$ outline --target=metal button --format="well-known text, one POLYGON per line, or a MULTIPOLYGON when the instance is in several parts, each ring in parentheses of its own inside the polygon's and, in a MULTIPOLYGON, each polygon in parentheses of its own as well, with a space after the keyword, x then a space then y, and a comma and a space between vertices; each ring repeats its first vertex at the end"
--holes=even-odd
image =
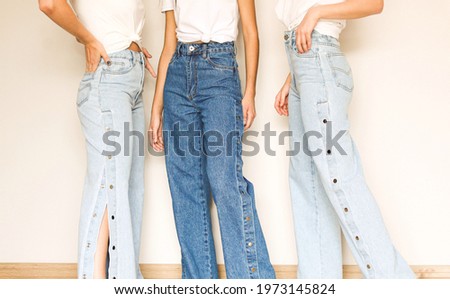
POLYGON ((347 212, 350 210, 348 208, 344 208, 344 212, 348 213, 347 212))
POLYGON ((331 150, 327 150, 327 154, 330 155, 331 155, 332 151, 331 153, 331 150))
POLYGON ((287 34, 286 35, 285 33, 284 38, 286 41, 289 39, 289 35, 287 34))
POLYGON ((371 270, 369 269, 371 269, 371 265, 369 264, 367 264, 367 269, 371 270))
POLYGON ((252 241, 251 243, 250 241, 248 244, 248 247, 252 247, 253 245, 252 241))
POLYGON ((333 179, 333 183, 337 184, 336 183, 339 181, 337 179, 333 179))
POLYGON ((357 236, 354 238, 358 241, 361 239, 359 238, 361 237, 357 236))
POLYGON ((256 268, 252 267, 254 268, 251 268, 252 273, 253 272, 256 272, 256 268))
POLYGON ((109 188, 112 189, 115 187, 112 185, 111 184, 109 188))
POLYGON ((189 48, 189 52, 190 50, 191 52, 195 50, 195 47, 194 46, 190 46, 189 48))
POLYGON ((246 221, 250 221, 251 219, 251 218, 247 216, 245 219, 246 221))
POLYGON ((329 121, 326 119, 324 119, 323 122, 325 124, 329 121))
POLYGON ((114 214, 113 216, 112 214, 111 219, 114 220, 115 218, 114 214))
POLYGON ((112 246, 112 250, 115 250, 117 248, 114 246, 112 246))

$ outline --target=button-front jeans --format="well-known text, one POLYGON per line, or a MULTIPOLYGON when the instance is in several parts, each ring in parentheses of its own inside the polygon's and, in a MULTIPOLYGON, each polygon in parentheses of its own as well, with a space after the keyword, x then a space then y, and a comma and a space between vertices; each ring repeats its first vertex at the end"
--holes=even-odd
POLYGON ((210 205, 211 193, 217 205, 227 278, 275 278, 256 210, 253 186, 242 174, 242 146, 241 142, 243 130, 242 96, 233 43, 191 45, 179 43, 168 70, 164 93, 164 122, 166 163, 178 236, 182 254, 182 278, 217 278, 218 274, 213 236, 211 228, 210 205))
POLYGON ((99 231, 104 213, 107 207, 109 226, 108 278, 142 278, 139 266, 139 254, 143 200, 144 196, 144 167, 143 140, 145 125, 142 95, 144 76, 144 60, 141 53, 126 50, 109 55, 112 63, 109 67, 102 60, 96 72, 85 75, 80 85, 77 102, 79 118, 85 135, 87 150, 87 168, 79 226, 79 241, 78 274, 79 278, 93 278, 94 257, 99 231), (126 132, 139 131, 142 138, 134 136, 130 139, 126 132), (105 143, 105 135, 109 141, 105 143))
POLYGON ((291 157, 290 170, 290 185, 295 225, 299 265, 298 270, 298 278, 342 278, 341 228, 357 263, 366 278, 413 278, 414 274, 392 243, 384 224, 378 207, 365 181, 362 167, 357 149, 349 133, 349 122, 347 111, 352 97, 353 83, 351 70, 336 39, 314 32, 311 50, 304 54, 299 54, 296 47, 295 31, 289 31, 285 36, 287 53, 292 75, 292 81, 289 99, 289 122, 293 135, 291 147, 295 147, 306 142, 306 149, 291 157), (329 141, 339 136, 337 144, 329 141))

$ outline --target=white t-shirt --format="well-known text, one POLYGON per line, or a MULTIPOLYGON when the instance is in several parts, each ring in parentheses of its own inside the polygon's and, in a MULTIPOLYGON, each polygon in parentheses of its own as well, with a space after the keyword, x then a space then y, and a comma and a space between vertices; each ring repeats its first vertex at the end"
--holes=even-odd
POLYGON ((81 22, 104 46, 108 54, 126 49, 135 41, 141 47, 141 36, 145 21, 145 8, 142 0, 71 0, 72 5, 77 15, 81 22))
POLYGON ((177 26, 177 37, 179 41, 187 43, 200 41, 207 43, 212 41, 221 43, 235 41, 238 35, 239 10, 237 0, 160 0, 161 10, 163 12, 174 10, 177 26))
MULTIPOLYGON (((276 10, 277 14, 279 18, 286 26, 290 30, 296 28, 301 22, 310 8, 316 5, 322 5, 340 3, 345 1, 343 0, 278 0, 276 10)), ((316 26, 315 30, 324 35, 329 35, 333 37, 338 38, 342 30, 345 28, 346 22, 345 20, 320 20, 316 26)))

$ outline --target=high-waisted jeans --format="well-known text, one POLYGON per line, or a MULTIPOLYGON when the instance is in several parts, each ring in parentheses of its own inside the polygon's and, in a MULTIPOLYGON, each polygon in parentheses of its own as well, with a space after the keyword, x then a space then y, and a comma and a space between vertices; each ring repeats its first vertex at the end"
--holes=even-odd
POLYGON ((241 87, 236 63, 234 43, 187 44, 179 43, 176 51, 169 65, 164 93, 164 121, 166 164, 173 204, 173 208, 178 236, 182 254, 182 278, 218 278, 218 273, 211 225, 210 206, 212 193, 218 211, 227 278, 274 278, 275 274, 269 259, 265 241, 256 210, 253 186, 242 174, 242 149, 243 119, 241 87))
POLYGON ((93 278, 94 255, 96 250, 99 231, 104 213, 107 207, 109 226, 108 278, 127 279, 142 277, 139 267, 139 255, 142 212, 144 196, 144 140, 145 124, 142 94, 144 78, 144 59, 141 53, 126 50, 109 55, 112 63, 110 67, 102 60, 96 72, 85 75, 80 85, 77 102, 79 118, 85 135, 87 151, 87 168, 79 226, 78 278, 93 278))
POLYGON ((342 278, 341 228, 355 259, 366 278, 413 278, 414 274, 392 243, 384 224, 378 206, 366 184, 361 163, 357 149, 349 133, 349 121, 347 113, 352 96, 353 86, 352 72, 341 50, 337 39, 314 32, 312 36, 312 49, 306 53, 299 54, 296 47, 295 30, 285 33, 286 50, 291 69, 292 81, 289 99, 289 116, 290 128, 293 133, 291 148, 296 149, 300 143, 303 150, 291 157, 290 168, 290 185, 295 226, 299 265, 298 270, 298 278, 342 278))

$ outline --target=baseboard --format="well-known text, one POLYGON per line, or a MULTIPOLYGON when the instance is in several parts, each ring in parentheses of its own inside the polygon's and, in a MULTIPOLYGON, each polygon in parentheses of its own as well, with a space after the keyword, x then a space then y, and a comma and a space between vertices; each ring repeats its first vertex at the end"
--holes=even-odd
MULTIPOLYGON (((38 263, 0 263, 0 279, 71 279, 76 278, 76 264, 68 264, 54 263, 50 264, 38 263)), ((141 264, 141 270, 145 279, 179 279, 181 276, 181 266, 172 264, 141 264)), ((439 265, 435 266, 411 266, 419 279, 450 279, 450 266, 439 265)), ((277 265, 275 268, 278 279, 292 279, 296 278, 296 266, 290 265, 277 265)), ((352 279, 363 278, 357 266, 343 266, 344 278, 352 279)), ((219 265, 219 274, 221 278, 225 277, 224 265, 219 265)))

